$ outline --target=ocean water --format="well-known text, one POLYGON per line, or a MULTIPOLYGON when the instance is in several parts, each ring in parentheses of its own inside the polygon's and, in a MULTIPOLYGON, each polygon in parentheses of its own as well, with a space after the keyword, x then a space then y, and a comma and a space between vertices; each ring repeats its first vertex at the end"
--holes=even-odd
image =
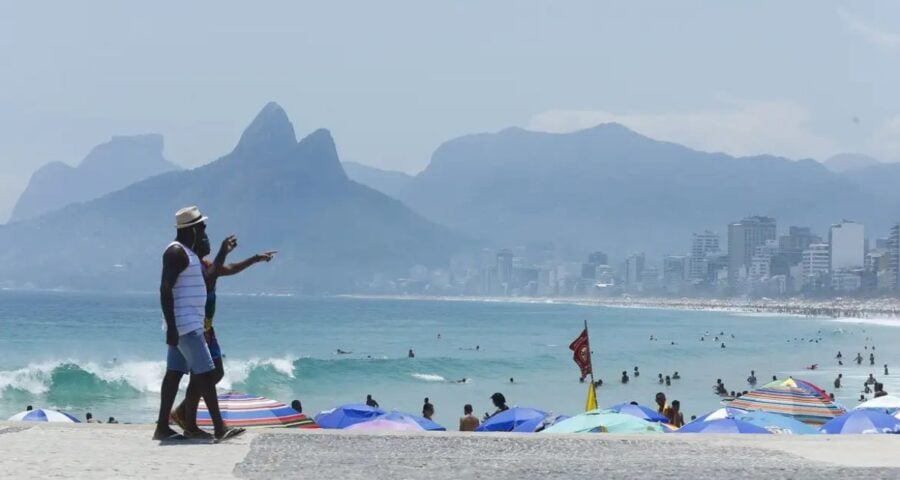
MULTIPOLYGON (((393 300, 220 295, 216 323, 225 358, 226 376, 219 389, 249 392, 288 402, 299 398, 309 414, 343 403, 362 402, 369 393, 385 408, 419 413, 425 396, 437 407, 435 419, 454 430, 463 405, 471 402, 478 414, 492 410, 489 395, 499 390, 512 405, 531 406, 569 415, 583 410, 587 386, 578 382, 579 373, 567 346, 589 321, 595 374, 605 382, 597 391, 601 406, 633 400, 650 405, 657 390, 681 402, 687 418, 720 406, 711 386, 721 377, 730 391, 750 389, 745 380, 752 368, 762 384, 775 375, 781 378, 791 375, 815 382, 830 392, 836 373, 844 373, 844 388, 836 392, 838 401, 854 407, 866 375, 873 372, 890 393, 900 392, 900 321, 867 322, 715 312, 614 308, 562 304, 393 300), (657 374, 671 375, 676 370, 683 377, 668 387, 657 384, 657 374), (636 365, 642 374, 625 385, 618 382, 623 369, 631 373, 636 365), (858 351, 867 359, 862 367, 850 361, 858 351), (884 363, 897 367, 895 375, 883 376, 884 363), (877 365, 869 368, 868 355, 874 345, 877 365), (833 356, 842 350, 845 365, 839 368, 833 356), (814 362, 820 365, 816 372, 803 369, 814 362), (406 357, 410 347, 417 353, 413 360, 406 357), (354 352, 337 356, 336 349, 354 352), (712 341, 722 331, 724 340, 712 341)), ((102 420, 110 416, 126 422, 152 422, 155 418, 166 350, 157 295, 145 294, 102 294, 0 291, 0 418, 6 418, 30 405, 62 409, 81 417, 89 411, 102 420)))

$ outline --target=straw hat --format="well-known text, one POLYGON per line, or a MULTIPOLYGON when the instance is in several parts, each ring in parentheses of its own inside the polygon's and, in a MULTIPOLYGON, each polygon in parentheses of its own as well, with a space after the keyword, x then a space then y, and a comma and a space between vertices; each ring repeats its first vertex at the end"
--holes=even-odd
POLYGON ((180 209, 176 213, 176 228, 179 229, 190 227, 205 221, 208 217, 202 215, 198 207, 196 206, 191 206, 180 209))

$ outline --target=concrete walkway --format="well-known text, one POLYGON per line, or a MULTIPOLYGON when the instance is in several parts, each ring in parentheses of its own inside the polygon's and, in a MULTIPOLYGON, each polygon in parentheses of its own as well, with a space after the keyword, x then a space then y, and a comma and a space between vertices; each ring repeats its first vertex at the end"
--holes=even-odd
POLYGON ((728 480, 751 478, 814 478, 818 479, 879 478, 900 478, 900 435, 840 436, 768 436, 746 435, 724 436, 663 434, 657 435, 560 435, 427 433, 423 434, 370 434, 328 431, 256 430, 223 444, 193 443, 162 444, 150 440, 151 426, 140 425, 29 424, 0 422, 0 477, 17 478, 187 478, 195 471, 204 478, 429 479, 483 478, 488 479, 567 478, 602 475, 607 478, 679 478, 728 480))

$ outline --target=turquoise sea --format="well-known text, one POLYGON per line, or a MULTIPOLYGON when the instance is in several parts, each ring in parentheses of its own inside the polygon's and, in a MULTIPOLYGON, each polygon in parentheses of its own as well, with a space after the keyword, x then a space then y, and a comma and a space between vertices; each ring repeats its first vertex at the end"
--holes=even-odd
MULTIPOLYGON (((343 403, 362 401, 371 393, 384 408, 420 413, 425 396, 436 406, 436 419, 454 430, 463 405, 471 402, 479 414, 491 409, 490 394, 502 391, 511 405, 532 406, 568 415, 583 410, 586 391, 567 347, 588 320, 596 375, 605 381, 597 393, 601 406, 632 400, 651 405, 655 392, 664 391, 670 400, 680 399, 687 418, 720 406, 710 387, 721 377, 730 391, 750 389, 744 380, 754 368, 761 384, 775 375, 781 378, 791 375, 815 382, 830 392, 835 375, 843 373, 845 387, 837 392, 837 399, 848 406, 856 405, 865 376, 873 372, 890 393, 900 393, 900 322, 849 323, 827 319, 713 312, 615 308, 559 304, 398 300, 220 295, 216 323, 225 358, 226 376, 219 391, 235 390, 268 396, 288 403, 296 397, 310 414, 343 403), (671 375, 676 370, 682 377, 668 387, 657 384, 657 374, 671 375), (623 370, 631 372, 636 365, 642 374, 625 385, 618 382, 623 370), (867 358, 862 367, 850 361, 859 351, 867 358), (874 345, 877 366, 868 367, 868 355, 874 345), (833 356, 842 350, 845 365, 839 368, 833 356), (712 337, 724 331, 724 350, 712 337), (898 369, 884 377, 883 363, 898 369), (815 372, 803 369, 814 362, 820 366, 815 372), (406 358, 410 347, 417 354, 415 359, 406 358), (337 356, 337 349, 354 352, 337 356)), ((164 369, 165 349, 158 295, 1 291, 0 296, 0 417, 7 418, 29 405, 62 409, 83 418, 88 410, 101 420, 111 416, 127 422, 152 422, 156 412, 160 379, 164 369)))

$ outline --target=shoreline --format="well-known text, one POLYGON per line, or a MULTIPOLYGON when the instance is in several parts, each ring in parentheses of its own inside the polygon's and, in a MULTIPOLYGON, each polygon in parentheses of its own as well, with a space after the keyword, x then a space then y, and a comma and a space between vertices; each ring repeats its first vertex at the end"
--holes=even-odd
POLYGON ((378 300, 464 302, 482 303, 553 304, 617 308, 635 308, 669 310, 723 312, 728 313, 807 317, 832 319, 847 322, 874 323, 880 320, 880 324, 900 326, 900 299, 856 300, 837 300, 825 301, 792 299, 780 300, 754 300, 702 299, 646 297, 612 298, 582 297, 493 297, 469 296, 390 295, 343 294, 334 296, 340 298, 378 300))

